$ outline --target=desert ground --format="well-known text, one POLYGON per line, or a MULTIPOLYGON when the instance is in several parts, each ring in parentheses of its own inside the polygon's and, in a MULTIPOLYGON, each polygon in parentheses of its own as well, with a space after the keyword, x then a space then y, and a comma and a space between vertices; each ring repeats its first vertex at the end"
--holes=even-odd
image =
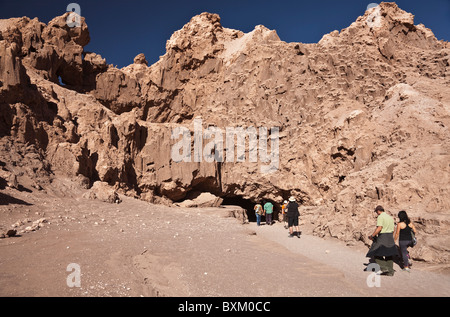
POLYGON ((34 191, 23 191, 7 188, 0 192, 0 231, 6 232, 16 223, 17 236, 0 238, 0 297, 194 297, 251 297, 354 296, 361 297, 450 296, 450 277, 448 268, 414 261, 411 273, 403 272, 396 263, 394 277, 380 276, 379 285, 368 286, 367 280, 371 272, 363 271, 369 262, 365 255, 368 248, 362 245, 348 246, 335 239, 324 239, 313 236, 307 223, 301 221, 301 238, 290 238, 282 222, 257 227, 255 222, 245 223, 240 219, 229 216, 229 206, 214 208, 185 208, 156 205, 121 195, 121 203, 113 204, 83 197, 85 191, 73 185, 69 180, 59 179, 52 184, 58 190, 34 191), (73 271, 67 268, 72 263, 78 264, 81 273, 79 287, 67 284, 73 271), (35 222, 40 224, 34 231, 23 231, 35 222))

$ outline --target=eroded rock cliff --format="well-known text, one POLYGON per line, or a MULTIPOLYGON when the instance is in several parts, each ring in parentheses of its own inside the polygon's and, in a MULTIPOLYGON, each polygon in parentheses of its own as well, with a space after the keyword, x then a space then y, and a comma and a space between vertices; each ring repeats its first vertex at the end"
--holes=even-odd
MULTIPOLYGON (((409 213, 421 231, 421 244, 412 251, 415 258, 438 263, 448 263, 450 244, 450 165, 450 90, 449 43, 436 39, 431 30, 422 25, 415 25, 413 15, 402 10, 393 3, 381 3, 374 21, 374 9, 370 10, 345 29, 327 34, 316 44, 286 43, 274 31, 261 26, 248 33, 222 27, 218 14, 204 13, 194 17, 167 41, 166 54, 150 66, 142 53, 130 65, 120 69, 108 64, 99 54, 83 51, 90 39, 86 22, 82 18, 80 27, 71 28, 66 25, 67 13, 46 24, 24 17, 0 21, 0 159, 2 163, 2 177, 9 184, 30 184, 41 191, 58 174, 71 177, 89 187, 99 180, 124 193, 152 202, 169 204, 187 199, 190 193, 209 192, 222 198, 242 199, 250 203, 266 199, 279 203, 292 195, 302 201, 302 220, 313 224, 315 235, 329 235, 350 243, 369 243, 367 236, 374 224, 373 208, 380 204, 395 215, 402 208, 409 213), (275 162, 251 161, 248 135, 245 157, 208 162, 205 156, 209 139, 200 134, 202 155, 195 156, 194 124, 200 122, 202 134, 212 126, 225 133, 227 128, 278 128, 279 154, 270 173, 262 172, 261 167, 275 162), (182 135, 172 135, 181 126, 190 130, 192 156, 189 161, 175 162, 171 151, 182 135)), ((266 140, 270 149, 274 147, 274 135, 258 133, 259 141, 266 140)))

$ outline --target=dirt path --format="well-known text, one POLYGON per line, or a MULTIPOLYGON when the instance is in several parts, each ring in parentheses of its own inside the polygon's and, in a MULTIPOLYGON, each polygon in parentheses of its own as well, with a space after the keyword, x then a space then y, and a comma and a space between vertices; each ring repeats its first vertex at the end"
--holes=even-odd
POLYGON ((334 240, 325 240, 303 233, 301 239, 287 237, 287 232, 281 224, 257 227, 255 223, 243 225, 237 219, 228 217, 225 208, 168 208, 125 197, 119 205, 82 198, 82 192, 68 188, 64 198, 59 191, 47 194, 4 190, 0 207, 0 232, 17 221, 25 219, 32 221, 45 217, 46 221, 39 230, 0 240, 0 296, 194 296, 198 297, 215 296, 269 297, 280 296, 450 296, 450 279, 448 275, 429 272, 426 266, 416 265, 410 274, 398 270, 394 277, 381 277, 380 287, 368 287, 366 282, 369 272, 364 272, 365 250, 348 247, 334 240), (75 271, 66 271, 71 262, 79 266, 81 287, 68 287, 67 280, 75 271))
POLYGON ((335 239, 324 239, 306 234, 302 234, 300 239, 296 238, 287 238, 287 231, 282 229, 282 224, 276 224, 271 227, 267 226, 257 227, 257 233, 259 237, 274 241, 283 246, 291 252, 297 254, 301 254, 312 260, 322 264, 326 264, 329 268, 343 274, 345 278, 345 283, 353 286, 359 291, 361 296, 450 296, 450 275, 440 272, 432 272, 437 267, 415 262, 410 273, 402 271, 398 265, 394 263, 394 268, 396 272, 393 277, 384 276, 380 276, 380 282, 379 286, 368 287, 367 280, 370 273, 365 270, 370 260, 364 256, 367 252, 367 248, 360 246, 350 247, 335 239))

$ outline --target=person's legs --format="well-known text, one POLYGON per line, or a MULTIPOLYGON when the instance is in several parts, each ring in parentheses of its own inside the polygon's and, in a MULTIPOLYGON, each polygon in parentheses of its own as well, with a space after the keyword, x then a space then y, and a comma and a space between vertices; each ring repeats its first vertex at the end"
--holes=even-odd
POLYGON ((394 270, 393 265, 394 261, 393 260, 393 256, 386 256, 385 259, 386 263, 386 267, 388 272, 387 274, 390 276, 393 276, 395 271, 394 270))
POLYGON ((383 256, 374 256, 376 264, 378 264, 380 268, 380 270, 384 273, 388 272, 386 265, 387 264, 383 256))
POLYGON ((402 253, 403 266, 403 270, 408 271, 410 266, 409 263, 409 256, 408 249, 410 242, 408 241, 399 241, 400 249, 401 255, 402 253))
POLYGON ((261 215, 256 214, 257 226, 260 226, 261 219, 261 215))
POLYGON ((407 249, 410 242, 408 241, 401 241, 400 239, 399 243, 401 254, 403 262, 403 269, 408 269, 409 267, 409 262, 408 251, 407 249))
POLYGON ((269 225, 271 225, 272 221, 272 214, 266 214, 266 223, 269 225))
POLYGON ((408 263, 409 268, 411 268, 412 267, 412 263, 411 258, 409 251, 407 251, 408 263))
POLYGON ((395 271, 394 272, 393 265, 393 257, 391 256, 385 256, 387 257, 381 256, 375 256, 375 261, 379 266, 382 273, 387 275, 389 276, 393 276, 395 271))
POLYGON ((296 230, 297 236, 299 239, 300 237, 300 232, 298 224, 298 217, 296 217, 292 220, 294 220, 294 225, 296 230))
POLYGON ((289 237, 293 237, 293 228, 294 222, 292 217, 288 217, 288 221, 289 235, 290 233, 289 237))

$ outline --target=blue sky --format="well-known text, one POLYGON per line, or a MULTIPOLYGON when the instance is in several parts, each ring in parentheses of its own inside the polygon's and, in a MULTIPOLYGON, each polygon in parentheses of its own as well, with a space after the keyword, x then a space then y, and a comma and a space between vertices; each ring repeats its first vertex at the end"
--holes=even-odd
MULTIPOLYGON (((288 42, 317 43, 325 33, 348 27, 358 16, 363 15, 368 4, 377 1, 373 0, 315 0, 304 1, 228 0, 217 1, 213 0, 170 1, 116 0, 104 1, 70 0, 66 1, 44 0, 0 0, 0 18, 27 16, 31 18, 37 17, 40 21, 47 23, 54 17, 65 13, 68 3, 75 2, 81 6, 81 15, 85 17, 90 30, 91 42, 84 50, 102 54, 108 63, 122 67, 130 64, 138 53, 144 53, 151 64, 157 61, 160 55, 165 54, 165 44, 174 31, 178 30, 194 16, 202 12, 219 13, 222 26, 248 32, 253 30, 255 25, 261 24, 271 29, 275 29, 282 40, 288 42)), ((437 38, 450 41, 450 0, 397 0, 399 7, 415 15, 415 24, 422 23, 433 31, 437 38)))

